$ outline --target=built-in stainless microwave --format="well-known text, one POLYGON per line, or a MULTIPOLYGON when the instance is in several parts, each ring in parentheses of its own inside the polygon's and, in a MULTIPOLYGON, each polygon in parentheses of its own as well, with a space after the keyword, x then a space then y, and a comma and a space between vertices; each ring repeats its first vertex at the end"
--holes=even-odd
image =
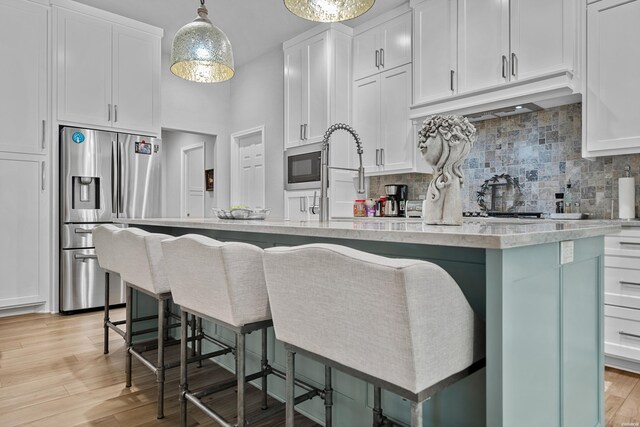
POLYGON ((321 143, 316 143, 290 148, 285 151, 285 190, 312 189, 320 189, 321 153, 321 143))

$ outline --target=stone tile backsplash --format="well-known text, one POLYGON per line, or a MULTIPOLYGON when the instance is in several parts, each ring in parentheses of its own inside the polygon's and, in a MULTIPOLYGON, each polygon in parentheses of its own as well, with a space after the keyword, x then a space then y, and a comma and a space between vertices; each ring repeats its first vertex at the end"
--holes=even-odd
MULTIPOLYGON (((592 218, 611 218, 612 200, 614 205, 613 216, 618 217, 618 178, 623 177, 625 165, 630 165, 632 176, 636 176, 636 216, 640 209, 640 154, 600 157, 590 160, 581 157, 582 138, 581 131, 582 104, 578 103, 540 111, 474 123, 477 129, 477 139, 463 167, 465 182, 463 193, 463 210, 468 211, 478 211, 479 207, 476 200, 478 191, 485 181, 495 175, 508 174, 518 181, 522 190, 524 205, 517 210, 548 213, 555 212, 555 193, 566 192, 565 187, 569 179, 572 185, 571 196, 572 202, 580 202, 580 212, 590 213, 592 218)), ((368 184, 370 198, 384 194, 384 185, 398 183, 409 184, 409 198, 415 200, 425 193, 431 174, 406 174, 371 177, 368 184)))

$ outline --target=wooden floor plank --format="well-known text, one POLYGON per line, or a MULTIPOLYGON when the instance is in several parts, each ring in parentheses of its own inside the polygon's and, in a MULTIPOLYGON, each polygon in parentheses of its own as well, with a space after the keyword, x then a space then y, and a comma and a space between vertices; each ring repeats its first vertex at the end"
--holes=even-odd
MULTIPOLYGON (((112 331, 110 335, 110 354, 104 355, 102 349, 102 313, 95 312, 71 316, 42 314, 0 318, 0 423, 2 427, 21 426, 136 427, 179 425, 179 369, 167 370, 165 388, 165 420, 156 420, 156 401, 157 387, 154 374, 134 358, 133 365, 133 383, 131 388, 124 387, 125 352, 123 339, 112 331)), ((230 372, 207 360, 201 368, 189 369, 190 384, 195 390, 211 382, 233 377, 230 372)), ((235 419, 236 394, 233 388, 209 398, 213 405, 231 421, 235 419)), ((218 426, 215 422, 189 403, 188 416, 190 426, 218 426)), ((260 391, 250 386, 247 391, 248 411, 259 411, 260 391)), ((259 423, 257 427, 282 426, 284 414, 280 414, 272 419, 259 423)), ((318 426, 298 413, 296 424, 302 427, 318 426)), ((178 345, 168 348, 167 355, 168 360, 177 360, 179 353, 178 345)), ((124 310, 114 310, 113 317, 124 316, 124 310)), ((155 357, 152 351, 148 356, 155 357)))

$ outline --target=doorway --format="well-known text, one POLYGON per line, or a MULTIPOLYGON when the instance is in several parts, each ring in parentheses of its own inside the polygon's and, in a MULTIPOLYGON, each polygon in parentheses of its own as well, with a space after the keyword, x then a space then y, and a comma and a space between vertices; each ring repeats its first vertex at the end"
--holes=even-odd
POLYGON ((265 208, 265 164, 264 160, 265 156, 264 149, 265 144, 264 131, 264 126, 262 126, 231 134, 231 205, 242 205, 252 208, 265 208))
POLYGON ((204 172, 205 168, 204 151, 204 140, 203 142, 183 147, 181 151, 182 166, 181 171, 181 217, 200 218, 204 218, 205 190, 205 185, 204 172))

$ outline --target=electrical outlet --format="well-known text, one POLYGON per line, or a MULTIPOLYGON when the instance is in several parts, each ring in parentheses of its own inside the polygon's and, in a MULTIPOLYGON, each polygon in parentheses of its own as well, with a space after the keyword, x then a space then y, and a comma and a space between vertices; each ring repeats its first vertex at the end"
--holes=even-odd
POLYGON ((574 261, 574 241, 560 241, 560 264, 566 264, 570 263, 574 261))

